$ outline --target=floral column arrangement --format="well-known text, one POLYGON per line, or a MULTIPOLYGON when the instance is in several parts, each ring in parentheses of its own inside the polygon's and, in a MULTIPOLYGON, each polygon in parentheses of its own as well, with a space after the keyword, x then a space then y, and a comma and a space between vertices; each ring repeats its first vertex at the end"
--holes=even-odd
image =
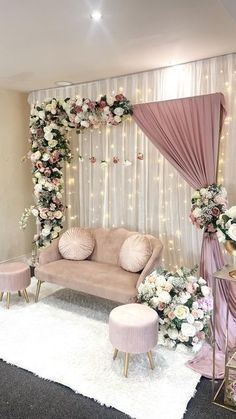
POLYGON ((40 105, 32 105, 30 121, 30 137, 31 149, 29 154, 32 164, 35 204, 25 210, 20 221, 20 225, 23 230, 26 227, 28 218, 31 214, 35 216, 40 230, 33 240, 37 247, 47 247, 53 239, 57 238, 63 226, 65 207, 62 202, 63 186, 63 174, 62 172, 63 162, 70 162, 72 157, 70 146, 67 136, 68 132, 74 127, 79 134, 87 129, 95 129, 107 125, 117 126, 127 117, 132 114, 132 106, 125 96, 120 94, 109 99, 105 96, 101 96, 97 101, 92 101, 87 98, 82 99, 78 97, 74 100, 67 98, 62 100, 58 100, 54 98, 46 101, 40 105))

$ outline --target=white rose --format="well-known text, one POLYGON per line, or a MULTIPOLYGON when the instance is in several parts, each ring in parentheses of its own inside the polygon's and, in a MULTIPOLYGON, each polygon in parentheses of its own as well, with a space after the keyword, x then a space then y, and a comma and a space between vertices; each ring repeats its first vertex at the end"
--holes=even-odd
POLYGON ((53 135, 52 132, 47 132, 44 134, 44 138, 48 141, 49 141, 53 139, 53 135))
POLYGON ((56 211, 54 215, 56 217, 54 218, 60 219, 62 216, 63 215, 61 211, 56 211))
POLYGON ((81 122, 81 119, 79 115, 77 114, 75 118, 75 123, 77 123, 77 124, 81 122))
POLYGON ((195 218, 197 218, 201 217, 202 213, 202 210, 199 208, 195 208, 192 213, 195 218))
POLYGON ((115 122, 120 123, 121 121, 120 115, 119 117, 117 114, 114 118, 115 122))
POLYGON ((159 294, 159 298, 160 302, 162 302, 166 304, 167 304, 171 301, 171 297, 169 293, 167 291, 163 291, 159 294))
POLYGON ((43 111, 39 111, 38 114, 39 118, 43 120, 45 119, 45 112, 43 111))
POLYGON ((158 275, 156 278, 156 285, 159 286, 164 286, 166 282, 165 277, 162 275, 158 275))
POLYGON ((56 113, 56 109, 52 107, 51 112, 51 113, 55 115, 56 113))
POLYGON ((226 239, 226 237, 224 233, 218 228, 217 231, 217 236, 220 243, 224 242, 226 239))
POLYGON ((106 114, 109 114, 110 112, 109 106, 107 106, 103 108, 103 112, 106 114))
POLYGON ((154 297, 151 299, 151 303, 154 308, 156 308, 158 306, 159 302, 159 301, 158 297, 154 297))
POLYGON ((190 337, 194 337, 196 333, 196 329, 195 328, 192 324, 186 323, 182 323, 181 327, 181 331, 184 337, 185 336, 190 337))
POLYGON ((190 324, 194 324, 194 320, 195 320, 193 315, 191 314, 190 313, 187 317, 187 322, 190 324))
POLYGON ((51 139, 53 140, 49 140, 48 143, 49 147, 53 148, 58 144, 57 140, 51 139))
POLYGON ((88 109, 88 105, 86 104, 85 103, 82 107, 83 112, 86 112, 88 109))
POLYGON ((124 112, 124 111, 121 107, 117 107, 116 109, 115 107, 114 113, 115 115, 122 116, 124 112))
POLYGON ((43 162, 44 161, 48 161, 50 157, 49 154, 45 153, 44 153, 42 157, 43 162))
POLYGON ((186 319, 189 314, 189 308, 187 306, 181 305, 177 305, 175 308, 174 313, 177 318, 181 320, 186 319))
POLYGON ((113 97, 109 97, 107 100, 108 105, 111 106, 114 104, 114 98, 113 97))
POLYGON ((47 109, 45 110, 51 112, 52 106, 51 104, 47 104, 45 109, 47 109))
POLYGON ((61 231, 61 227, 60 226, 56 226, 55 228, 54 226, 54 231, 58 233, 61 231))
POLYGON ((195 310, 197 310, 199 306, 197 301, 194 301, 192 305, 192 308, 195 310))
POLYGON ((227 232, 228 236, 234 241, 236 241, 236 224, 234 223, 235 224, 231 224, 231 225, 227 232))
POLYGON ((42 184, 37 184, 34 186, 34 190, 36 194, 40 193, 42 190, 42 184))
POLYGON ((42 230, 41 234, 45 237, 49 235, 51 230, 50 226, 45 226, 42 230))
POLYGON ((207 283, 206 280, 201 277, 200 277, 198 281, 199 284, 204 285, 207 283))
POLYGON ((176 340, 178 337, 178 332, 176 328, 170 328, 167 330, 168 336, 171 338, 169 339, 176 340))
POLYGON ((42 176, 43 175, 39 172, 35 172, 37 173, 34 173, 34 176, 37 178, 41 178, 42 176))
POLYGON ((204 285, 202 286, 201 287, 201 291, 203 295, 204 297, 205 295, 205 297, 209 295, 210 293, 209 287, 205 285, 204 285))
POLYGON ((195 191, 192 196, 193 199, 197 199, 200 198, 200 194, 199 191, 195 191))
POLYGON ((82 100, 79 96, 76 101, 76 105, 78 106, 82 106, 82 100))
POLYGON ((81 121, 81 126, 86 127, 84 128, 88 128, 90 124, 89 123, 88 121, 81 121))
POLYGON ((38 211, 35 207, 33 210, 32 208, 32 215, 36 217, 38 216, 38 211))
POLYGON ((232 218, 236 218, 236 206, 232 206, 232 207, 226 210, 225 213, 228 217, 232 218))
POLYGON ((54 230, 51 235, 53 239, 57 237, 58 235, 58 233, 54 230))
POLYGON ((197 332, 201 331, 203 328, 203 323, 200 321, 195 321, 194 325, 197 332))
POLYGON ((205 196, 207 192, 208 191, 204 188, 201 188, 200 190, 200 194, 203 196, 205 196))
POLYGON ((179 297, 179 300, 181 304, 184 304, 188 301, 191 296, 191 294, 187 292, 183 292, 185 293, 181 293, 179 297))

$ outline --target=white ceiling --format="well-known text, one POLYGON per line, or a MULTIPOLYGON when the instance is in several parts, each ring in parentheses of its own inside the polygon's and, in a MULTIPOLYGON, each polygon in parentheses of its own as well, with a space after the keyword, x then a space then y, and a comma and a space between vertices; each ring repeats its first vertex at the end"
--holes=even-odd
POLYGON ((219 55, 236 51, 236 0, 0 0, 0 87, 26 91, 55 86, 55 81, 66 80, 75 83, 131 73, 219 55), (103 15, 102 21, 96 23, 90 19, 89 14, 94 9, 100 9, 103 15))

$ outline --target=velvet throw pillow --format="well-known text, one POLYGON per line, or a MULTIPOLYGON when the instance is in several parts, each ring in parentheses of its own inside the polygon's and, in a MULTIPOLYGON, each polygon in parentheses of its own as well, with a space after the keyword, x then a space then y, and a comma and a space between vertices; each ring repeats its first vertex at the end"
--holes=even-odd
POLYGON ((84 260, 92 254, 95 244, 95 240, 91 233, 87 230, 82 228, 75 227, 66 231, 61 237, 58 244, 59 250, 61 254, 64 259, 77 260, 84 260))
POLYGON ((134 272, 139 272, 144 268, 152 253, 151 243, 148 238, 141 234, 135 234, 127 238, 123 244, 120 250, 119 261, 120 266, 127 271, 134 272))

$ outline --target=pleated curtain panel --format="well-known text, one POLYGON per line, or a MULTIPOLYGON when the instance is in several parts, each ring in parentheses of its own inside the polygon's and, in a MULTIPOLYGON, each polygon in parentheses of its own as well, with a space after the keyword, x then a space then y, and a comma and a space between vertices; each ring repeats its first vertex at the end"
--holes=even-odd
MULTIPOLYGON (((137 124, 168 161, 172 164, 187 182, 195 189, 205 187, 216 182, 219 144, 221 130, 226 113, 224 97, 221 93, 216 93, 202 96, 135 105, 133 117, 137 124)), ((202 244, 200 264, 200 275, 207 280, 209 285, 212 285, 212 274, 223 267, 224 261, 216 233, 204 233, 202 244)), ((224 357, 223 353, 225 337, 224 327, 225 323, 227 289, 225 283, 217 286, 216 322, 218 326, 216 331, 217 357, 216 373, 218 378, 224 376, 224 357)), ((208 377, 212 377, 212 351, 210 345, 206 344, 193 361, 189 361, 189 366, 203 375, 208 377)), ((236 328, 236 293, 230 302, 230 326, 232 346, 236 328)))

